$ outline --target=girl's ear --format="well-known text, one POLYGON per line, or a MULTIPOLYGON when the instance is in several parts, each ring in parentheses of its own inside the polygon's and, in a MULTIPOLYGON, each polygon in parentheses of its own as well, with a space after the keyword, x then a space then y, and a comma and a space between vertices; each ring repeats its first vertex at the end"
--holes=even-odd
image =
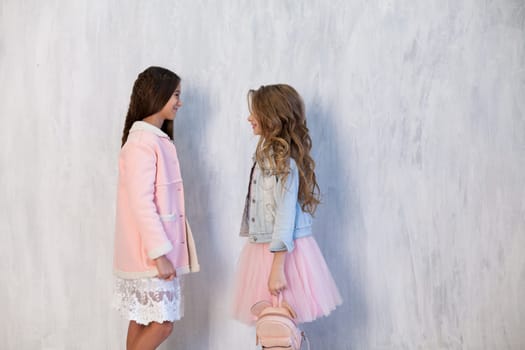
POLYGON ((264 301, 260 301, 253 305, 250 310, 252 314, 253 315, 257 317, 258 317, 263 310, 268 307, 272 306, 272 305, 269 301, 263 300, 264 301))

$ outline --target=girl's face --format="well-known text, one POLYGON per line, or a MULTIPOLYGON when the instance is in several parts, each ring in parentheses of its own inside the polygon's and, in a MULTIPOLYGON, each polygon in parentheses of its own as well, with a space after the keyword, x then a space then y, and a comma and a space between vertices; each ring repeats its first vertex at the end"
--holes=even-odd
POLYGON ((262 133, 262 131, 260 125, 258 121, 253 113, 251 113, 249 117, 247 119, 249 122, 251 124, 254 135, 261 135, 262 133))
POLYGON ((177 110, 182 106, 182 102, 180 98, 181 90, 180 84, 179 84, 170 98, 161 111, 161 116, 166 120, 174 120, 176 116, 177 110))

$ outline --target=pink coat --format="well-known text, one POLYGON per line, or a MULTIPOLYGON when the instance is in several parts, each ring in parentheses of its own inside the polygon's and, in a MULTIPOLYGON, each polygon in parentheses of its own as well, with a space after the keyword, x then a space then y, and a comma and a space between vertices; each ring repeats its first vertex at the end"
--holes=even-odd
POLYGON ((139 121, 133 124, 127 140, 120 153, 116 221, 114 267, 117 277, 132 279, 157 276, 158 272, 153 259, 165 255, 173 263, 178 275, 190 272, 186 226, 183 185, 175 146, 169 137, 161 130, 147 122, 139 121))

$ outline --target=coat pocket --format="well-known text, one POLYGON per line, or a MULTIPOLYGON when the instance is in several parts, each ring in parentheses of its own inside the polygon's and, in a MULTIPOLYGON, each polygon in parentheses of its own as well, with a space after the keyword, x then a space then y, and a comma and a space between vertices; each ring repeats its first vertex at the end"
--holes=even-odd
POLYGON ((170 214, 159 214, 161 221, 166 222, 176 221, 177 219, 177 215, 174 213, 170 214))
POLYGON ((165 217, 166 219, 170 219, 170 215, 175 215, 178 213, 184 213, 184 197, 183 184, 181 180, 176 182, 156 185, 154 198, 158 213, 161 217, 165 217))

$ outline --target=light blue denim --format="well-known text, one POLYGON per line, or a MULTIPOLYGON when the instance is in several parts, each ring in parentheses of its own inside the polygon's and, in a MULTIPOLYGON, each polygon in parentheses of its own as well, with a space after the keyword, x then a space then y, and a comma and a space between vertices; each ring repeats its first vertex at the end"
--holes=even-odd
POLYGON ((295 161, 290 158, 290 172, 284 182, 276 176, 262 170, 256 162, 252 170, 249 188, 242 219, 240 236, 247 236, 252 243, 270 243, 269 250, 273 252, 282 251, 293 251, 295 239, 312 235, 312 215, 303 211, 298 200, 299 178, 298 169, 295 161))

